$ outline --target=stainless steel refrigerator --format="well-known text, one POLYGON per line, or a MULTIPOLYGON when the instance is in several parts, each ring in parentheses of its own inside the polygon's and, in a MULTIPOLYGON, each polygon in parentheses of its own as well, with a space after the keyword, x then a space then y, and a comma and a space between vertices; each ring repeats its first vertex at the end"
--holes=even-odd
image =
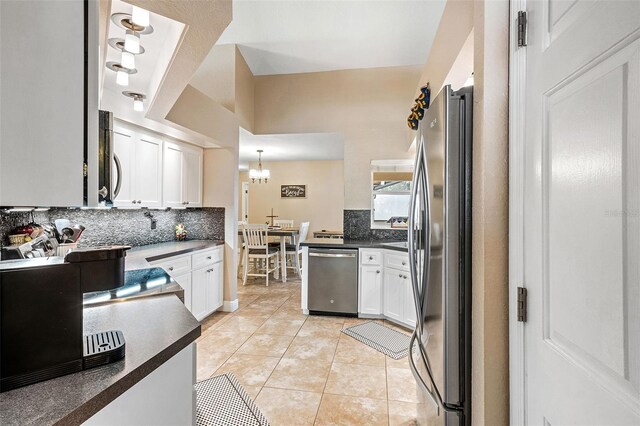
POLYGON ((450 86, 445 86, 426 111, 417 131, 417 143, 409 222, 408 240, 412 283, 416 308, 417 324, 411 340, 413 355, 410 359, 410 365, 421 392, 422 406, 418 420, 420 424, 436 425, 471 425, 471 414, 471 203, 472 129, 473 89, 469 86, 453 92, 450 86))

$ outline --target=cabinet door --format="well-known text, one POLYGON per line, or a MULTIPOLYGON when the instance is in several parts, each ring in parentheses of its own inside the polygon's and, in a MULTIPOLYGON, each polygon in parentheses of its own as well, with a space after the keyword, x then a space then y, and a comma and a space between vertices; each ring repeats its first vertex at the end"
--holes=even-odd
POLYGON ((184 149, 183 154, 184 161, 183 163, 184 197, 188 207, 202 207, 202 189, 203 171, 202 167, 203 161, 203 154, 201 150, 184 149))
POLYGON ((360 290, 359 313, 371 315, 378 315, 382 314, 382 268, 379 266, 362 266, 360 272, 360 290))
POLYGON ((189 272, 178 276, 175 276, 173 279, 184 289, 184 303, 187 308, 192 312, 192 276, 191 272, 189 272))
POLYGON ((162 207, 162 140, 145 134, 139 134, 136 140, 135 149, 135 163, 134 167, 135 191, 135 199, 141 201, 136 204, 143 207, 162 207))
POLYGON ((223 303, 223 297, 222 293, 223 287, 223 262, 217 262, 211 267, 210 277, 207 289, 208 293, 207 297, 208 303, 207 312, 210 313, 221 307, 223 303))
POLYGON ((164 207, 184 207, 184 197, 183 193, 184 185, 183 178, 184 172, 183 167, 184 161, 183 156, 183 152, 180 146, 169 142, 165 142, 164 152, 163 187, 163 202, 164 207))
POLYGON ((114 171, 112 186, 115 191, 119 182, 119 191, 113 200, 116 207, 123 207, 134 206, 134 178, 135 134, 130 130, 126 128, 114 125, 113 137, 114 147, 114 163, 112 166, 114 171))
MULTIPOLYGON (((0 206, 65 206, 78 207, 83 205, 83 176, 82 171, 84 138, 88 135, 88 142, 97 144, 97 132, 84 133, 85 110, 84 77, 86 59, 92 71, 98 56, 85 57, 84 38, 97 36, 97 26, 88 26, 89 33, 85 34, 85 2, 80 0, 64 1, 31 1, 0 1, 0 75, 2 79, 0 102, 0 206)), ((88 103, 89 123, 98 118, 95 105, 88 103)), ((97 86, 90 79, 87 93, 98 92, 97 86)))
POLYGON ((191 311, 195 318, 199 321, 207 315, 207 289, 211 275, 211 267, 205 267, 192 272, 192 279, 191 286, 192 284, 191 299, 191 311))
POLYGON ((401 271, 392 269, 385 269, 384 276, 384 315, 389 318, 398 321, 402 321, 403 317, 405 290, 403 275, 407 274, 401 271))
POLYGON ((409 274, 408 273, 404 275, 408 276, 404 281, 404 291, 405 289, 404 303, 403 318, 402 322, 408 326, 415 327, 416 323, 416 312, 414 300, 413 288, 409 274))

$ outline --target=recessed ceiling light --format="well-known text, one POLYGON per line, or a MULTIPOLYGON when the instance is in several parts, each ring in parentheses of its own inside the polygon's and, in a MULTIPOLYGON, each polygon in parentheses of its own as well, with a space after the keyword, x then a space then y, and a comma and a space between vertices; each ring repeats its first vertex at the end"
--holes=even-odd
MULTIPOLYGON (((124 46, 125 40, 122 38, 110 38, 108 41, 109 46, 116 50, 121 52, 124 51, 124 46)), ((139 52, 137 55, 145 53, 145 48, 141 45, 140 44, 139 52)), ((135 53, 132 54, 136 55, 135 53)))
POLYGON ((112 22, 121 29, 134 31, 139 34, 144 35, 151 34, 154 30, 151 25, 144 26, 135 24, 132 19, 131 14, 125 13, 114 13, 111 17, 112 22))

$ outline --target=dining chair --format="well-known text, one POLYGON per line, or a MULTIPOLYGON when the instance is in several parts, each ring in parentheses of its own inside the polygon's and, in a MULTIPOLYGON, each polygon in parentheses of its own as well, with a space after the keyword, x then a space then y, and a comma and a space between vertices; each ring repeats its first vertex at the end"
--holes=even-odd
POLYGON ((290 228, 294 226, 294 220, 280 219, 274 219, 274 226, 280 226, 284 228, 290 228))
MULTIPOLYGON (((237 271, 237 276, 240 277, 242 273, 242 269, 244 256, 244 252, 245 248, 244 240, 243 237, 239 243, 239 247, 237 271)), ((238 221, 238 229, 240 232, 247 223, 246 221, 238 221)))
POLYGON ((264 276, 266 281, 266 286, 269 286, 269 274, 275 271, 274 278, 279 278, 280 265, 279 250, 277 247, 270 247, 268 243, 268 229, 267 225, 257 224, 248 224, 243 226, 243 237, 245 246, 243 264, 243 285, 246 285, 247 276, 264 276), (253 273, 249 273, 249 260, 253 260, 253 273), (273 268, 270 264, 274 261, 273 268))
POLYGON ((302 222, 300 226, 299 233, 298 237, 295 244, 287 244, 285 254, 286 257, 292 256, 292 266, 287 266, 287 268, 291 268, 295 270, 299 277, 301 278, 302 274, 301 262, 300 258, 302 253, 300 246, 301 242, 305 241, 308 235, 309 227, 310 222, 302 222))
MULTIPOLYGON (((278 226, 282 228, 293 228, 294 226, 294 220, 282 219, 274 219, 274 226, 278 226)), ((279 239, 274 239, 271 241, 272 245, 276 243, 279 243, 279 239)), ((286 237, 285 239, 287 243, 292 243, 291 239, 290 237, 286 237)))

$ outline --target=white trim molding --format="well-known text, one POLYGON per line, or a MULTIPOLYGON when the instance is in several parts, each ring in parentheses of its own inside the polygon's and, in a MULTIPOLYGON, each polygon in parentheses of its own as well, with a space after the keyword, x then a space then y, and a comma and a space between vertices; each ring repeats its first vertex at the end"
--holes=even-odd
POLYGON ((232 301, 223 301, 223 305, 221 311, 226 312, 233 312, 239 309, 239 304, 238 299, 236 299, 232 301))
POLYGON ((524 147, 526 71, 526 47, 519 48, 517 44, 517 19, 519 11, 526 11, 527 0, 510 0, 510 34, 509 49, 510 59, 509 82, 509 364, 510 396, 510 425, 526 425, 526 391, 524 323, 517 321, 517 287, 526 286, 524 282, 524 179, 525 151, 524 147))

